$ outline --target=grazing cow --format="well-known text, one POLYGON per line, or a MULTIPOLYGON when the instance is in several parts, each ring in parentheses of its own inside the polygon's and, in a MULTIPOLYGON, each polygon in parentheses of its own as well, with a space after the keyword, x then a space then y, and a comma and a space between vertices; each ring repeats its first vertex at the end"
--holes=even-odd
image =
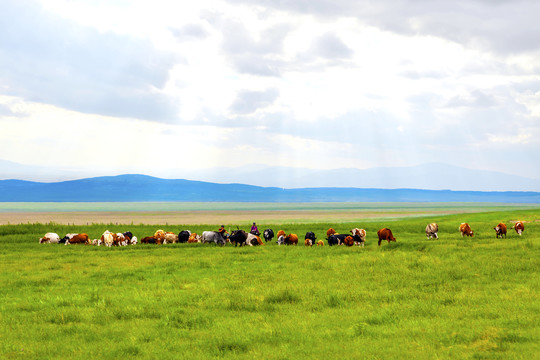
POLYGON ((239 244, 241 246, 245 244, 251 246, 261 245, 265 245, 262 241, 260 237, 254 234, 245 232, 244 230, 234 230, 229 238, 229 239, 231 243, 235 242, 235 247, 239 244))
POLYGON ((298 236, 295 234, 288 234, 285 238, 284 240, 286 245, 297 245, 298 243, 298 236))
POLYGON ((115 238, 114 234, 107 230, 102 234, 102 235, 100 239, 102 244, 109 247, 115 245, 115 238))
POLYGON ((247 234, 247 233, 243 230, 237 229, 239 230, 234 230, 231 234, 228 240, 232 243, 230 244, 235 243, 235 247, 237 247, 239 243, 241 247, 242 246, 246 244, 247 234))
POLYGON ((314 233, 314 232, 309 231, 311 232, 307 232, 305 236, 305 245, 308 246, 312 246, 316 241, 316 237, 314 233))
POLYGON ((45 243, 59 243, 60 241, 59 235, 56 233, 46 233, 39 241, 40 244, 45 243))
POLYGON ((145 237, 141 239, 141 243, 144 244, 159 244, 161 243, 157 241, 159 240, 154 237, 145 237))
POLYGON ((85 233, 81 233, 74 236, 70 239, 66 241, 65 245, 74 244, 90 244, 89 236, 85 233))
POLYGON ((502 240, 503 234, 506 239, 507 231, 507 226, 503 223, 499 223, 496 227, 492 228, 496 231, 496 237, 499 238, 499 236, 502 240))
POLYGON ((225 232, 219 233, 221 232, 213 231, 204 231, 202 234, 202 239, 201 241, 203 244, 209 242, 213 242, 217 245, 219 245, 224 246, 229 238, 229 234, 225 232))
POLYGON ((265 229, 263 233, 263 236, 265 240, 265 242, 271 241, 273 239, 274 235, 274 233, 272 229, 265 229))
POLYGON ((471 228, 468 223, 461 223, 460 227, 459 228, 462 237, 465 235, 472 237, 474 236, 473 230, 471 228))
POLYGON ((115 241, 116 239, 116 245, 121 246, 126 246, 128 245, 128 241, 123 234, 124 233, 117 233, 112 235, 114 236, 112 237, 116 236, 115 241))
POLYGON ((350 246, 349 247, 354 245, 355 243, 355 241, 353 237, 351 236, 346 236, 343 242, 346 246, 350 246))
POLYGON ((436 223, 431 223, 427 225, 425 230, 426 234, 428 240, 433 238, 434 236, 437 240, 438 238, 438 224, 436 223))
POLYGON ((346 234, 340 234, 336 233, 332 235, 330 235, 327 239, 329 247, 330 246, 343 244, 343 243, 345 239, 348 235, 346 234))
POLYGON ((165 235, 164 244, 173 243, 177 243, 178 241, 178 235, 175 234, 171 232, 166 232, 165 235))
POLYGON ((318 240, 317 245, 318 246, 324 246, 324 244, 323 240, 318 240))
POLYGON ((122 234, 126 241, 127 245, 136 245, 138 240, 136 236, 133 236, 132 232, 128 231, 123 233, 122 234))
POLYGON ((355 228, 351 230, 350 231, 353 236, 356 245, 364 247, 366 236, 366 230, 364 229, 355 228))
POLYGON ((166 234, 164 230, 163 230, 160 229, 155 232, 154 237, 158 240, 160 244, 165 242, 165 235, 166 234))
POLYGON ((278 236, 277 244, 279 245, 283 245, 285 242, 285 235, 282 234, 278 236))
POLYGON ((377 233, 378 237, 378 245, 380 246, 382 241, 385 240, 387 240, 389 244, 391 241, 395 242, 396 240, 393 235, 391 230, 387 228, 382 228, 384 229, 380 229, 377 233))
POLYGON ((513 227, 518 235, 521 236, 524 230, 524 223, 521 221, 517 221, 513 227))
POLYGON ((249 246, 265 245, 260 237, 261 236, 256 235, 252 233, 248 233, 247 235, 246 244, 251 245, 249 246))
POLYGON ((188 243, 200 243, 201 241, 201 235, 198 235, 197 233, 193 233, 189 236, 188 243))
POLYGON ((283 235, 284 236, 286 235, 285 231, 281 230, 279 230, 277 234, 277 238, 278 237, 283 235))
POLYGON ((182 230, 178 235, 178 242, 180 243, 184 243, 188 242, 191 235, 191 232, 188 230, 182 230))
POLYGON ((327 232, 327 237, 331 237, 329 236, 333 235, 337 233, 333 228, 330 228, 327 232))
POLYGON ((78 234, 76 233, 70 233, 66 234, 62 239, 60 239, 59 243, 61 243, 65 244, 65 243, 76 235, 78 234))

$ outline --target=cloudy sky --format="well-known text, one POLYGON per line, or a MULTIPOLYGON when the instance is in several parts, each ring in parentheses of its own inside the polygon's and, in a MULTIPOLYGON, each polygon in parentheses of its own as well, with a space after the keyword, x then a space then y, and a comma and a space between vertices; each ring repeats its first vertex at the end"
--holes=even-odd
POLYGON ((190 174, 202 169, 246 166, 252 164, 320 169, 407 166, 436 162, 476 169, 493 170, 540 179, 540 2, 536 0, 293 0, 289 1, 247 0, 151 1, 101 0, 0 0, 0 160, 65 169, 97 169, 102 172, 159 174, 164 171, 190 174))

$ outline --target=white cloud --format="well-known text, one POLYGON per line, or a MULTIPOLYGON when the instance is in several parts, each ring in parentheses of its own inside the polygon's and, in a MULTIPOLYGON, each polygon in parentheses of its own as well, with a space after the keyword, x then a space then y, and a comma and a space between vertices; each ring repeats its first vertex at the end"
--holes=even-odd
MULTIPOLYGON (((538 5, 526 0, 517 4, 505 0, 494 6, 485 2, 417 2, 409 0, 370 2, 320 0, 270 3, 257 1, 209 0, 187 3, 169 0, 151 2, 39 0, 10 3, 0 16, 0 45, 0 140, 0 158, 24 163, 68 166, 86 166, 157 171, 161 169, 200 168, 255 163, 316 168, 412 165, 435 161, 458 165, 465 160, 496 170, 498 158, 534 159, 540 149, 540 68, 537 61, 540 49, 528 36, 538 29, 534 14, 538 14, 538 5), (87 145, 66 151, 62 143, 50 139, 66 139, 82 134, 87 145), (129 139, 127 145, 110 147, 106 134, 129 139), (9 136, 24 133, 30 145, 25 148, 9 136), (189 157, 183 149, 198 149, 189 157)), ((540 165, 529 165, 529 175, 540 179, 540 165)))

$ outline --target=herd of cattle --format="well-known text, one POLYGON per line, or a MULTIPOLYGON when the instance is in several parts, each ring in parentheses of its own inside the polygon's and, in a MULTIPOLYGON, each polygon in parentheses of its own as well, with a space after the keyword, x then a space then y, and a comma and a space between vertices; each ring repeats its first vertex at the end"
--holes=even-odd
MULTIPOLYGON (((252 233, 238 229, 229 233, 225 231, 205 231, 199 234, 186 230, 181 231, 177 234, 158 229, 154 235, 142 238, 140 242, 146 244, 191 243, 214 243, 222 246, 232 242, 236 246, 250 245, 248 246, 264 245, 275 237, 273 229, 266 229, 263 233, 264 243, 258 233, 252 233)), ((83 244, 101 246, 124 246, 137 244, 139 239, 130 232, 114 233, 106 230, 99 239, 90 239, 86 233, 67 234, 61 239, 57 233, 47 233, 39 239, 39 243, 46 243, 83 244)), ((349 231, 350 234, 339 234, 331 227, 326 234, 326 240, 329 246, 338 245, 355 246, 364 246, 367 234, 365 229, 354 228, 349 231)), ((287 234, 280 229, 277 233, 277 245, 297 245, 299 240, 298 235, 293 233, 287 234)), ((396 240, 389 228, 382 228, 377 233, 379 247, 382 241, 395 242, 396 240)), ((310 231, 306 233, 304 242, 305 246, 324 246, 324 240, 317 240, 315 233, 310 231)), ((438 223, 431 223, 426 226, 425 232, 427 239, 438 238, 438 223)), ((474 232, 468 223, 462 223, 459 228, 461 236, 474 236, 474 232)), ((495 229, 497 238, 506 237, 507 227, 504 223, 500 223, 492 229, 495 229)), ((524 229, 523 221, 517 221, 512 227, 520 237, 524 229)))

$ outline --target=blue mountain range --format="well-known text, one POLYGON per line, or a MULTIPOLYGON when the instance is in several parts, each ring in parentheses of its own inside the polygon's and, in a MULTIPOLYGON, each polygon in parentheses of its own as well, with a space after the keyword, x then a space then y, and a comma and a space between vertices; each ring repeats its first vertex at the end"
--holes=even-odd
POLYGON ((49 183, 18 180, 0 180, 0 202, 116 202, 139 201, 183 201, 206 202, 495 202, 518 203, 540 203, 540 192, 524 191, 462 191, 440 190, 327 187, 285 189, 274 187, 266 187, 238 184, 226 184, 178 179, 164 179, 143 175, 117 175, 49 183))

